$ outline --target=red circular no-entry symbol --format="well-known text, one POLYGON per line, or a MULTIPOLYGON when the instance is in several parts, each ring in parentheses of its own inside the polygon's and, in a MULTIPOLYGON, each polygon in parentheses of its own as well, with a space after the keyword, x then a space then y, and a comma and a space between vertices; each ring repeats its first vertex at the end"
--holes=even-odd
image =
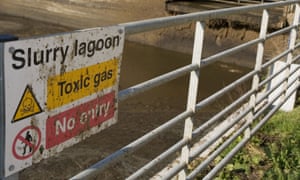
POLYGON ((28 158, 32 156, 35 153, 39 146, 41 142, 41 132, 37 127, 33 126, 27 126, 18 133, 13 142, 12 148, 12 152, 15 158, 19 160, 23 160, 28 158))

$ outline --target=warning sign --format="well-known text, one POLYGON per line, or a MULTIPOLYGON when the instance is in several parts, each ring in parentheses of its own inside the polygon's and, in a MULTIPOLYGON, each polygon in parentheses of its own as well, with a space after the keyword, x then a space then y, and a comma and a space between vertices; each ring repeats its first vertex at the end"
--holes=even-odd
POLYGON ((0 119, 5 120, 4 153, 4 176, 7 177, 42 160, 56 155, 61 151, 109 127, 117 122, 118 106, 118 95, 120 67, 125 38, 124 27, 117 26, 102 27, 61 34, 57 34, 44 37, 11 41, 0 44, 0 61, 4 70, 0 75, 0 79, 4 79, 0 85, 4 89, 0 91, 0 96, 4 98, 4 113, 0 113, 0 119))
POLYGON ((97 92, 109 87, 113 86, 115 84, 118 73, 118 59, 113 59, 108 61, 91 66, 83 68, 52 77, 48 79, 47 105, 48 109, 53 109, 61 106, 81 98, 97 92))
POLYGON ((23 94, 16 111, 14 116, 12 122, 15 122, 23 119, 37 114, 41 112, 42 112, 42 110, 40 106, 32 92, 31 88, 28 86, 27 86, 23 94))
POLYGON ((33 126, 28 126, 23 129, 18 133, 13 142, 12 151, 15 158, 19 160, 23 160, 28 158, 31 157, 38 148, 41 142, 41 133, 39 129, 37 127, 33 126))
POLYGON ((108 94, 85 103, 61 113, 49 118, 47 121, 46 130, 46 150, 56 145, 60 144, 73 137, 78 136, 82 132, 86 130, 99 125, 105 121, 109 120, 114 116, 115 108, 115 102, 114 104, 115 96, 115 91, 108 94))

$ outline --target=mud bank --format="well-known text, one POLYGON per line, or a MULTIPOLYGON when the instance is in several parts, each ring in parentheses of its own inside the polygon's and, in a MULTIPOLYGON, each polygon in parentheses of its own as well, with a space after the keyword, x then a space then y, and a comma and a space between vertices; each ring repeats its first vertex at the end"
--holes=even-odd
MULTIPOLYGON (((42 2, 37 0, 26 0, 27 4, 22 0, 17 0, 13 1, 7 0, 0 0, 1 5, 0 8, 1 13, 20 17, 24 17, 40 21, 59 25, 66 28, 60 29, 56 32, 62 32, 72 30, 111 25, 159 17, 170 15, 165 11, 165 3, 161 0, 147 0, 143 1, 135 0, 91 0, 87 1, 79 0, 64 0, 60 1, 54 0, 46 0, 42 2)), ((194 23, 190 23, 184 25, 156 30, 150 32, 137 34, 125 37, 128 40, 176 51, 192 54, 194 33, 194 23)), ((220 24, 213 22, 207 22, 207 26, 205 34, 205 38, 203 56, 205 57, 258 37, 257 29, 252 29, 248 26, 240 27, 230 26, 227 24, 220 24)), ((248 67, 252 67, 255 60, 256 45, 224 60, 220 59, 226 62, 248 67)), ((274 56, 277 52, 269 49, 279 49, 287 45, 287 38, 284 36, 280 36, 266 42, 266 56, 274 56), (280 44, 273 42, 283 42, 280 44)), ((10 25, 11 22, 5 22, 10 25)))

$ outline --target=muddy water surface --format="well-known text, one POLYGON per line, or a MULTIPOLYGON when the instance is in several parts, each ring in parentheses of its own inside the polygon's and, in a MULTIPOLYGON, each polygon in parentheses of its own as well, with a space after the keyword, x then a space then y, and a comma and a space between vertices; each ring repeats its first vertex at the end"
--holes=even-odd
MULTIPOLYGON (((123 89, 136 84, 176 69, 182 67, 191 63, 192 56, 188 54, 180 53, 150 46, 148 46, 130 42, 126 42, 121 72, 121 89, 123 89)), ((250 70, 247 68, 229 64, 218 62, 200 69, 199 99, 203 99, 237 79, 250 70)), ((188 74, 167 84, 149 91, 150 92, 143 93, 144 95, 138 98, 135 98, 131 101, 143 101, 151 104, 155 102, 159 102, 167 105, 181 108, 185 106, 187 96, 188 78, 188 74)))

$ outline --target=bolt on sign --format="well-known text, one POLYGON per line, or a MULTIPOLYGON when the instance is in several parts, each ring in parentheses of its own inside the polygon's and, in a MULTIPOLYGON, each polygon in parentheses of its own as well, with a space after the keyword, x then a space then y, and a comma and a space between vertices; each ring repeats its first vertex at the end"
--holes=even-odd
POLYGON ((124 28, 117 26, 98 28, 73 32, 64 34, 31 39, 14 41, 3 43, 2 53, 4 72, 1 76, 4 80, 3 85, 4 89, 5 119, 4 171, 6 177, 15 173, 43 159, 54 155, 66 148, 108 127, 117 122, 117 100, 120 66, 124 43, 124 28))

